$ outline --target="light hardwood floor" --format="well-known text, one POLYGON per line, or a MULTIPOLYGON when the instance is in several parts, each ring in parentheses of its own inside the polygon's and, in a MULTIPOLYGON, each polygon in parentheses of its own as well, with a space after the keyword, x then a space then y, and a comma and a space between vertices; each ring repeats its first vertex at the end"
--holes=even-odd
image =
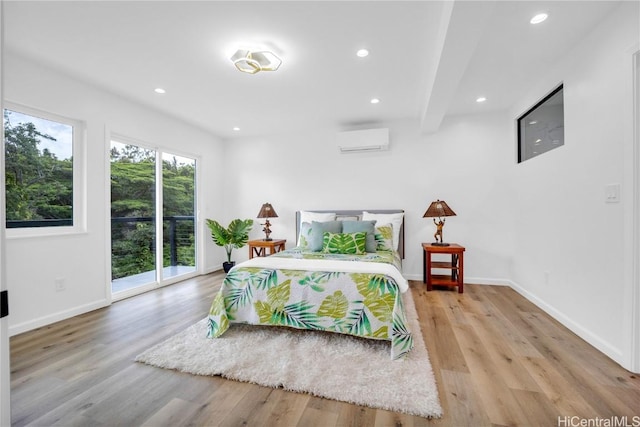
POLYGON ((410 283, 439 390, 444 418, 432 420, 379 410, 212 377, 200 377, 152 367, 133 362, 137 354, 205 317, 212 299, 222 280, 222 274, 214 273, 118 302, 107 308, 95 311, 11 338, 12 396, 12 420, 14 425, 151 426, 205 425, 210 426, 418 426, 429 425, 452 426, 573 426, 582 420, 627 416, 628 425, 640 425, 640 377, 625 370, 589 345, 509 288, 497 286, 465 285, 465 293, 461 295, 454 290, 435 290, 427 293, 421 282, 410 283))

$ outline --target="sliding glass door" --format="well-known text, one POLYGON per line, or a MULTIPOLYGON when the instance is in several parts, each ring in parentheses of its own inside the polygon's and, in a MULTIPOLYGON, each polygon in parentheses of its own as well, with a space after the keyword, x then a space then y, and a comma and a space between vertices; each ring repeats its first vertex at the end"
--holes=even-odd
POLYGON ((195 160, 164 152, 162 156, 162 171, 163 219, 162 223, 163 245, 163 278, 167 279, 186 274, 196 272, 195 209, 195 160))
POLYGON ((192 159, 119 141, 111 141, 111 283, 114 296, 127 296, 156 287, 196 271, 196 262, 195 179, 196 161, 192 159))

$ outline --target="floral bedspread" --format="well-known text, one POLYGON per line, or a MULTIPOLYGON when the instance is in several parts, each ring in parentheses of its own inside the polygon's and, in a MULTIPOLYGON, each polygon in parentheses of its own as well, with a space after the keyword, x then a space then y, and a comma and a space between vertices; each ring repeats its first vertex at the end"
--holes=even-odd
POLYGON ((265 258, 255 258, 235 266, 227 275, 219 292, 214 299, 209 313, 208 338, 220 337, 229 327, 230 323, 244 323, 260 325, 273 325, 336 332, 374 339, 391 341, 391 359, 399 359, 413 348, 413 337, 408 329, 401 293, 406 290, 406 283, 399 272, 400 259, 397 254, 386 252, 369 253, 364 255, 327 254, 303 251, 298 248, 293 248, 265 258), (383 272, 389 270, 389 265, 395 266, 397 280, 383 272), (332 269, 325 269, 329 264, 332 269))

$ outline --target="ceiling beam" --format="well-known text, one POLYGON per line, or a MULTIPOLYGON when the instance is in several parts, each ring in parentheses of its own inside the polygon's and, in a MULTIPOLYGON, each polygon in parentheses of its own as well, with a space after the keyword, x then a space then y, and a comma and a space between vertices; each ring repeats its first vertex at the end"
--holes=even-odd
POLYGON ((436 59, 430 76, 427 76, 427 92, 421 120, 421 129, 423 133, 432 133, 438 130, 470 61, 495 6, 495 1, 456 1, 445 3, 442 10, 438 34, 434 51, 436 59))

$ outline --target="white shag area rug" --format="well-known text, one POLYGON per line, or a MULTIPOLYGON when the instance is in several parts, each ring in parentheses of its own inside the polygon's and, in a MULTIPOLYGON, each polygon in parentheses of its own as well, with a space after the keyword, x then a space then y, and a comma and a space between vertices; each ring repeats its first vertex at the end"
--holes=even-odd
POLYGON ((391 361, 389 342, 361 339, 336 333, 305 331, 279 327, 232 324, 227 332, 217 339, 207 339, 207 318, 137 356, 136 361, 159 367, 200 375, 212 376, 217 375, 230 379, 298 392, 355 404, 430 418, 441 417, 442 413, 436 385, 428 355, 421 332, 410 290, 403 295, 409 327, 413 335, 415 347, 404 360, 391 361))

